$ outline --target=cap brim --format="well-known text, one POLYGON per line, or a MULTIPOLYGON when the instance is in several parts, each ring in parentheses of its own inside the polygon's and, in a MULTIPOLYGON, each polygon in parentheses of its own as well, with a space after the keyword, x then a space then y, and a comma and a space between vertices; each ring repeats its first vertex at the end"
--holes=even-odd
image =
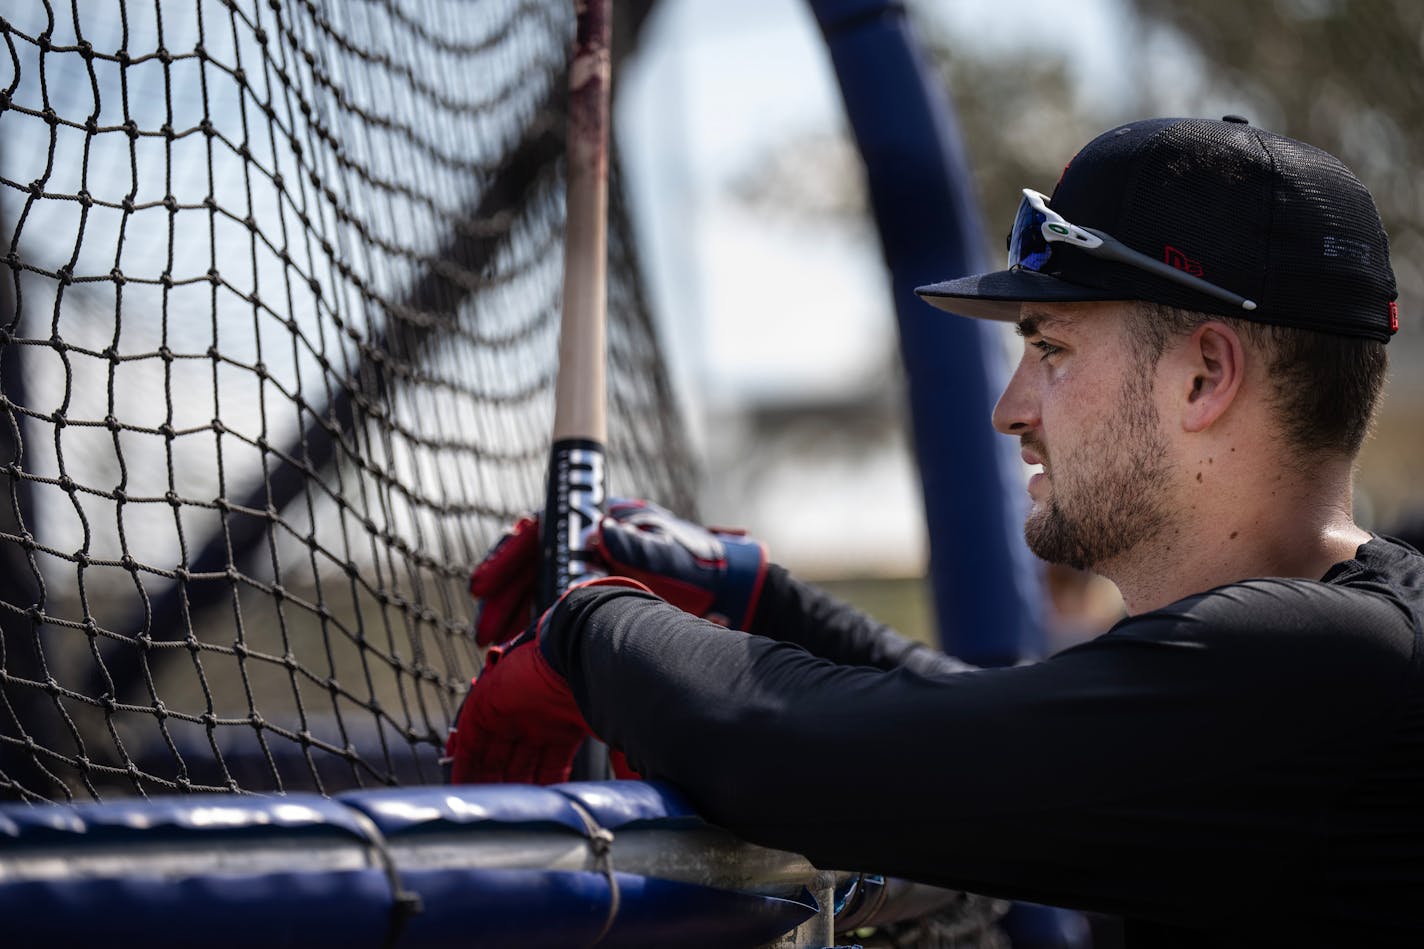
POLYGON ((947 312, 975 318, 1017 322, 1020 317, 1020 304, 1027 302, 1080 302, 1131 299, 1131 295, 1071 283, 1052 276, 1024 269, 1014 269, 960 278, 917 288, 915 293, 928 303, 947 312))

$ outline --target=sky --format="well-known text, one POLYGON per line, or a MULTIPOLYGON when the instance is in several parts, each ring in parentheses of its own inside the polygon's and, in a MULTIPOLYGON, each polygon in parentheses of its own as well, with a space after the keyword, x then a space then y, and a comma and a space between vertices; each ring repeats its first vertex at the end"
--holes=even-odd
POLYGON ((620 93, 620 135, 655 300, 682 379, 698 381, 693 390, 715 404, 728 389, 733 401, 783 387, 812 386, 841 374, 875 338, 884 309, 880 265, 844 234, 811 236, 757 218, 728 192, 777 144, 805 134, 834 130, 842 120, 833 75, 811 18, 799 0, 771 0, 757 4, 665 0, 650 28, 638 63, 628 69, 620 93), (795 288, 813 287, 811 300, 799 299, 795 288), (837 317, 817 320, 828 305, 837 317))
MULTIPOLYGON (((652 298, 692 430, 707 459, 703 514, 749 527, 769 542, 777 559, 813 573, 922 573, 926 550, 917 476, 903 432, 888 432, 869 455, 838 466, 791 458, 729 488, 720 469, 730 467, 737 409, 755 403, 829 396, 884 368, 898 346, 887 278, 869 221, 834 222, 772 213, 737 199, 736 189, 785 142, 843 135, 845 118, 826 49, 805 0, 661 0, 638 54, 621 75, 616 123, 652 298), (858 538, 855 551, 844 550, 848 531, 858 538)), ((1022 56, 1042 50, 1067 51, 1078 83, 1104 97, 1124 88, 1120 0, 1080 0, 1070 6, 1045 0, 1019 0, 1011 17, 989 0, 922 3, 923 12, 957 40, 1022 56)))

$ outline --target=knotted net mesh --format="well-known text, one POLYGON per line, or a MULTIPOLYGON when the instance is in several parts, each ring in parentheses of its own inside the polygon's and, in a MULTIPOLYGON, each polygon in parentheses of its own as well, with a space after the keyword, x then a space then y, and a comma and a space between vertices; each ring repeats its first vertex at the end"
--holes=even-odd
MULTIPOLYGON (((469 634, 468 568, 515 516, 540 504, 552 409, 562 271, 564 89, 573 13, 568 0, 121 0, 97 5, 8 0, 0 8, 0 235, 6 235, 0 296, 0 797, 46 800, 193 790, 272 791, 436 782, 443 735, 479 659, 469 634)), ((615 181, 609 251, 610 488, 690 509, 691 467, 641 290, 631 237, 615 181)))

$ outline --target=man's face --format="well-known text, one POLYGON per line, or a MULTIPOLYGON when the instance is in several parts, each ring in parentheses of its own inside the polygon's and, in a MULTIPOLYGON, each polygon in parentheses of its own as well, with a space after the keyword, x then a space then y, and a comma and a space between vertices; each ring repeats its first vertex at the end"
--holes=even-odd
POLYGON ((1167 443, 1160 429, 1153 391, 1154 370, 1123 335, 1127 303, 1092 303, 1086 304, 1025 306, 1019 329, 1024 339, 1024 356, 994 411, 995 428, 1020 438, 1024 461, 1044 468, 1028 482, 1032 506, 1024 525, 1028 545, 1041 559, 1078 568, 1093 568, 1124 555, 1169 524, 1167 443))

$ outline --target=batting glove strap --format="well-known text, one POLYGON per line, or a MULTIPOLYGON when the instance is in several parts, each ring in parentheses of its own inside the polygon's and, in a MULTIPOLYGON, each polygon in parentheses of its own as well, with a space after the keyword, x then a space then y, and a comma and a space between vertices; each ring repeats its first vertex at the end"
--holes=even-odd
POLYGON ((742 537, 724 536, 726 562, 724 577, 717 590, 717 597, 705 615, 708 619, 739 630, 747 630, 754 615, 765 582, 768 560, 766 548, 761 542, 742 537))
POLYGON ((754 613, 766 575, 767 551, 762 543, 733 532, 710 529, 688 522, 647 501, 613 500, 600 525, 596 543, 599 554, 611 573, 642 581, 655 594, 684 611, 731 628, 745 630, 754 613))

